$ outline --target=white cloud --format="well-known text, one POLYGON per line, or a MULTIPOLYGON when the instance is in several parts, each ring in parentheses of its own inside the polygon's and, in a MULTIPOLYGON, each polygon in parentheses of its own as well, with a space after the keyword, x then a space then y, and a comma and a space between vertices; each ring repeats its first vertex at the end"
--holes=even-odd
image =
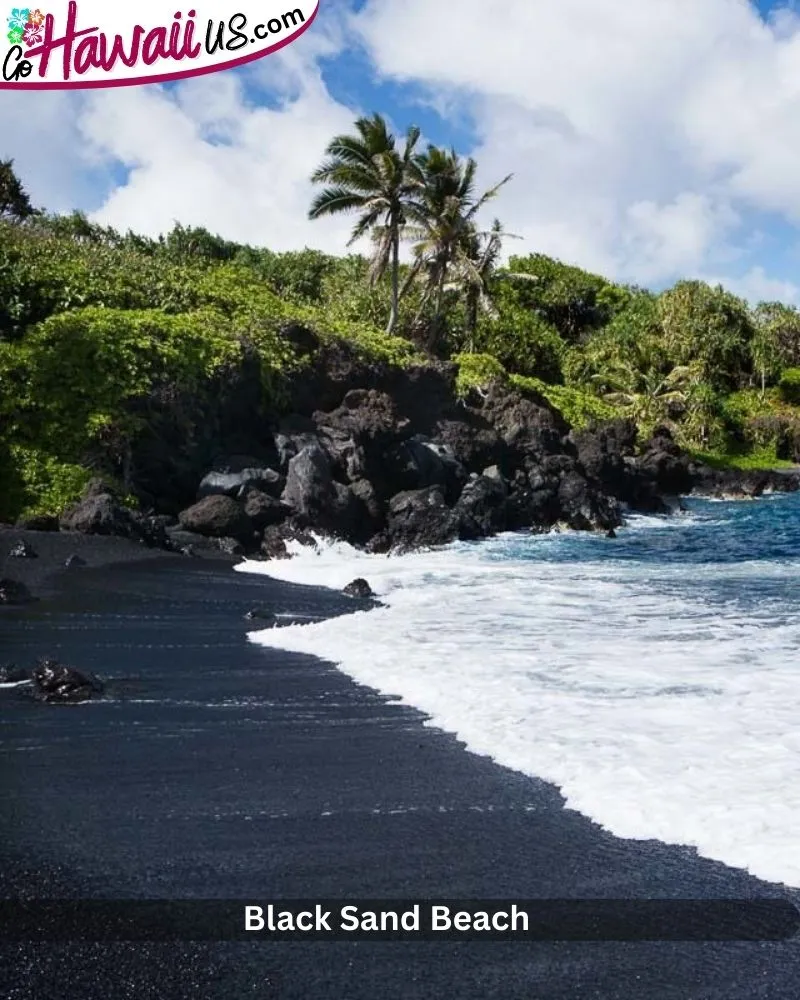
POLYGON ((237 78, 223 79, 223 86, 212 79, 184 84, 174 96, 152 87, 118 92, 101 92, 90 101, 81 128, 94 147, 131 167, 127 183, 115 189, 94 217, 119 228, 155 233, 171 228, 175 220, 187 225, 202 225, 229 238, 282 249, 314 245, 333 250, 342 248, 349 226, 344 219, 309 222, 306 217, 312 195, 309 177, 333 131, 347 128, 353 116, 313 85, 276 108, 249 107, 237 78))
POLYGON ((790 304, 800 304, 800 287, 790 281, 785 281, 769 277, 762 266, 757 266, 752 268, 740 277, 715 278, 707 276, 703 279, 712 285, 721 284, 728 290, 754 305, 760 302, 782 302, 790 304))
POLYGON ((308 245, 341 252, 353 222, 346 218, 310 222, 306 216, 313 194, 309 178, 333 133, 350 128, 355 112, 332 99, 321 78, 317 60, 336 51, 341 39, 340 17, 330 15, 297 42, 242 72, 214 74, 169 87, 149 86, 74 93, 0 92, 0 127, 4 131, 3 155, 11 155, 34 201, 52 210, 89 209, 92 218, 104 224, 154 235, 171 228, 175 222, 206 227, 228 238, 283 249, 299 249, 308 245), (266 92, 270 100, 256 103, 251 95, 266 92))
POLYGON ((126 182, 113 191, 94 217, 117 228, 156 233, 170 229, 176 220, 186 225, 201 225, 228 238, 279 249, 300 249, 307 245, 338 251, 344 245, 351 224, 345 218, 308 222, 307 213, 313 193, 309 178, 332 134, 350 127, 354 113, 331 98, 322 81, 314 58, 327 48, 317 38, 308 50, 298 43, 267 59, 270 69, 259 68, 254 75, 218 74, 186 82, 169 91, 155 87, 95 92, 88 102, 80 127, 94 149, 131 169, 126 182), (245 82, 271 85, 271 106, 257 106, 248 97, 245 82))
POLYGON ((472 108, 479 137, 475 151, 487 182, 513 169, 516 177, 496 205, 510 227, 537 248, 628 280, 659 282, 701 269, 723 268, 738 255, 747 237, 736 228, 750 210, 770 210, 800 221, 800 20, 787 12, 765 24, 746 0, 641 0, 633 5, 625 0, 508 0, 500 7, 488 7, 479 0, 463 0, 456 15, 445 0, 370 0, 354 21, 379 69, 388 78, 426 83, 441 98, 460 99, 472 108))
POLYGON ((343 51, 360 36, 380 76, 428 90, 430 102, 462 131, 465 111, 475 121, 474 150, 486 187, 512 170, 515 176, 492 208, 526 243, 509 243, 510 252, 538 249, 624 280, 657 285, 685 275, 745 274, 748 288, 794 295, 794 284, 769 275, 776 240, 757 241, 747 227, 762 212, 793 223, 800 222, 800 19, 789 11, 778 12, 765 24, 746 0, 508 0, 500 7, 464 0, 456 10, 446 0, 369 0, 359 14, 349 14, 347 4, 331 7, 299 41, 243 71, 195 79, 172 88, 144 87, 79 94, 0 92, 4 155, 14 155, 35 201, 60 210, 80 204, 106 223, 156 234, 179 221, 278 249, 312 245, 341 252, 349 234, 350 219, 309 222, 305 216, 313 193, 308 179, 332 133, 349 128, 359 110, 334 101, 320 72, 320 59, 343 51))
POLYGON ((81 95, 55 91, 39 93, 4 90, 0 92, 0 128, 2 132, 1 155, 14 159, 16 168, 34 204, 55 211, 66 211, 91 199, 93 180, 87 173, 100 166, 86 146, 78 128, 78 120, 83 101, 81 95))

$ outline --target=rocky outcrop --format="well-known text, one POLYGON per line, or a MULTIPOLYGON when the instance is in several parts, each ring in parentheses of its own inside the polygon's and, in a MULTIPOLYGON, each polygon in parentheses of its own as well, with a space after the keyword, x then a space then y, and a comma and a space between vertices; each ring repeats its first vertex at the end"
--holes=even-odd
POLYGON ((211 495, 179 514, 179 522, 183 529, 201 536, 217 538, 233 538, 242 543, 249 544, 253 542, 255 531, 253 524, 241 503, 225 495, 211 495))
POLYGON ((445 361, 397 368, 365 360, 352 345, 324 342, 304 326, 289 323, 284 332, 301 354, 314 358, 284 386, 292 411, 279 417, 267 411, 255 353, 250 352, 236 371, 219 377, 220 400, 148 400, 148 417, 160 414, 133 449, 131 490, 151 513, 136 512, 107 481, 93 481, 81 501, 61 517, 63 530, 122 536, 192 554, 211 553, 246 554, 267 559, 285 558, 292 543, 315 545, 314 536, 327 535, 376 552, 403 551, 483 538, 507 530, 545 530, 559 526, 610 534, 621 524, 624 509, 665 513, 666 499, 694 490, 716 495, 756 496, 771 490, 799 488, 800 475, 719 472, 691 461, 664 426, 640 444, 632 421, 619 420, 575 432, 542 395, 497 381, 464 397, 456 392, 457 366, 445 361))
POLYGON ((654 486, 656 490, 668 495, 675 496, 687 493, 693 488, 693 478, 690 459, 677 444, 668 428, 660 426, 654 433, 652 439, 645 445, 637 462, 637 468, 654 486))
MULTIPOLYGON (((636 456, 637 432, 635 424, 629 420, 616 420, 600 426, 569 435, 575 448, 581 465, 589 478, 604 492, 634 510, 650 513, 665 513, 669 509, 659 492, 659 486, 648 470, 642 468, 636 456)), ((648 454, 648 461, 652 462, 657 453, 650 449, 645 449, 648 454)))
POLYGON ((79 502, 63 512, 60 521, 61 530, 85 534, 114 536, 128 538, 155 547, 166 547, 167 539, 163 526, 157 519, 130 508, 123 503, 114 488, 96 479, 90 483, 79 502))
POLYGON ((44 659, 32 671, 31 678, 33 683, 32 694, 36 700, 51 704, 75 704, 84 702, 103 693, 104 687, 99 679, 89 674, 84 674, 53 659, 44 659))
POLYGON ((481 409, 483 415, 494 428, 505 446, 508 460, 518 464, 535 457, 560 454, 571 449, 564 443, 570 428, 560 415, 549 407, 544 399, 533 394, 524 395, 506 388, 495 382, 489 389, 481 409))
POLYGON ((280 496, 285 486, 285 478, 271 468, 258 466, 255 459, 229 460, 222 464, 222 468, 210 471, 202 480, 198 489, 198 500, 215 495, 222 495, 241 500, 247 491, 253 489, 276 498, 280 496), (235 469, 245 461, 255 463, 235 469))
POLYGON ((797 492, 800 488, 800 472, 789 470, 752 470, 714 469, 699 463, 692 463, 690 467, 693 493, 718 499, 754 499, 766 494, 781 492, 797 492))
POLYGON ((463 540, 478 540, 506 530, 509 523, 508 497, 509 493, 508 485, 496 467, 492 467, 479 476, 474 474, 464 487, 455 507, 459 525, 459 537, 463 540))
POLYGON ((393 551, 400 553, 444 545, 457 539, 459 535, 459 519, 455 512, 446 505, 442 488, 434 486, 426 489, 404 492, 392 498, 388 505, 387 526, 383 532, 370 541, 370 550, 377 552, 393 551))
POLYGON ((358 578, 343 588, 343 593, 347 596, 359 599, 369 599, 375 596, 368 582, 362 578, 358 578))
POLYGON ((280 500, 266 493, 256 489, 248 489, 244 496, 244 511, 257 532, 261 532, 269 526, 281 523, 291 514, 292 510, 280 500))

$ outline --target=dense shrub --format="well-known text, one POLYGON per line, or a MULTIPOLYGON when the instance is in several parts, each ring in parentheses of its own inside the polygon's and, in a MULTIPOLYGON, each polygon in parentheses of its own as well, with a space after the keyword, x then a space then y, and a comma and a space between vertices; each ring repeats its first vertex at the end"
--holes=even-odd
POLYGON ((784 371, 779 382, 779 390, 781 399, 785 402, 795 405, 800 405, 800 369, 796 368, 791 368, 784 371))
POLYGON ((458 373, 456 385, 458 394, 463 397, 467 396, 472 389, 479 388, 484 388, 494 381, 503 381, 508 380, 506 370, 498 360, 490 355, 484 354, 463 353, 455 356, 453 360, 458 366, 458 373))

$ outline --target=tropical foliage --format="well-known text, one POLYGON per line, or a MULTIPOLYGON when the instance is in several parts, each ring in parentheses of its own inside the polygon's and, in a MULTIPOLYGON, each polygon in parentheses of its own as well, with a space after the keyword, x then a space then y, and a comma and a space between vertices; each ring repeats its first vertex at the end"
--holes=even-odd
POLYGON ((202 228, 178 226, 157 239, 98 225, 80 213, 57 216, 34 210, 10 162, 0 164, 0 521, 26 511, 59 510, 77 494, 93 467, 111 459, 121 469, 152 408, 190 393, 213 393, 216 380, 246 357, 257 356, 266 402, 274 412, 289 406, 287 387, 294 374, 316 360, 286 332, 298 324, 314 330, 322 344, 342 343, 374 364, 405 366, 434 355, 457 363, 457 391, 467 400, 496 380, 545 398, 576 427, 620 416, 633 417, 645 433, 666 421, 683 445, 714 460, 761 464, 800 458, 800 311, 776 301, 752 306, 721 288, 686 280, 660 292, 622 285, 539 253, 502 257, 509 235, 498 219, 486 225, 482 214, 509 177, 485 191, 478 186, 476 162, 430 146, 420 151, 418 130, 410 127, 398 141, 379 115, 356 122, 353 134, 333 138, 314 178, 320 189, 310 211, 314 218, 344 210, 354 214, 353 240, 363 240, 371 252, 338 257, 310 249, 285 253, 234 243, 202 228))

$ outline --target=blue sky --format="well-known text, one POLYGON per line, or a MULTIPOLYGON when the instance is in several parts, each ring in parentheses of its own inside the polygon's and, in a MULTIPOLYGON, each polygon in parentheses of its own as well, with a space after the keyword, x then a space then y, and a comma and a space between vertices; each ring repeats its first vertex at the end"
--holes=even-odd
POLYGON ((508 229, 525 237, 512 252, 542 251, 628 281, 660 287, 686 275, 721 281, 750 298, 800 299, 800 21, 786 4, 722 0, 506 0, 500 6, 462 0, 456 12, 449 0, 324 0, 313 28, 294 44, 242 71, 231 71, 176 85, 77 93, 0 93, 1 155, 13 155, 35 201, 54 209, 82 208, 104 223, 156 233, 177 220, 278 249, 312 245, 337 252, 348 238, 348 220, 308 223, 309 175, 331 135, 348 127, 357 113, 381 110, 399 130, 414 121, 428 139, 476 156, 486 186, 512 171, 515 177, 493 207, 508 229))

